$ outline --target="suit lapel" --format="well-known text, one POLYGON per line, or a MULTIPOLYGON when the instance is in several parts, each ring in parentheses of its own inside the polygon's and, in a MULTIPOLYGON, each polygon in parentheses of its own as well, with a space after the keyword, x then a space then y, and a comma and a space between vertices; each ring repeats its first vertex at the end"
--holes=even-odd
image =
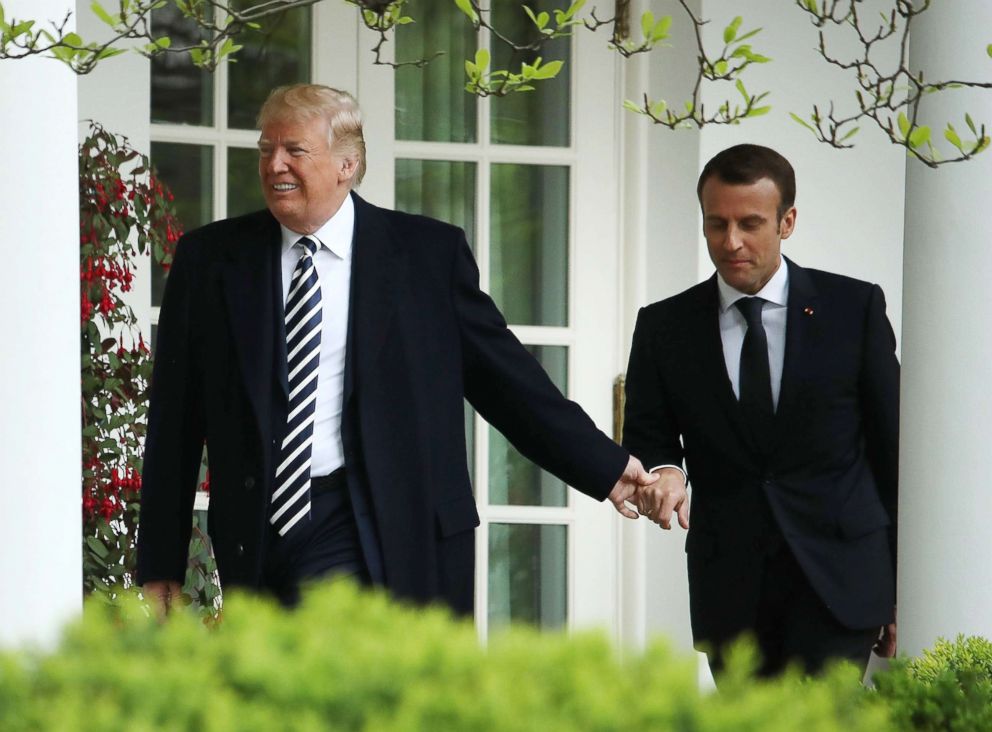
MULTIPOLYGON (((281 271, 278 266, 280 234, 278 225, 270 215, 265 214, 258 228, 251 232, 243 241, 232 242, 231 257, 225 264, 222 274, 224 292, 238 359, 246 390, 259 424, 263 431, 268 428, 269 400, 272 388, 273 371, 278 361, 282 362, 283 381, 285 378, 285 354, 280 360, 274 350, 274 344, 279 340, 276 331, 282 329, 282 321, 275 314, 282 309, 275 306, 281 302, 281 271), (266 296, 274 291, 274 296, 266 296)), ((285 350, 285 336, 281 338, 283 353, 285 350)))
POLYGON ((789 425, 792 415, 796 408, 797 398, 805 371, 805 357, 811 337, 815 336, 818 321, 816 317, 817 291, 809 275, 805 270, 789 260, 784 258, 789 268, 789 288, 786 323, 786 333, 784 361, 779 401, 775 423, 775 438, 772 447, 776 445, 789 425))
POLYGON ((403 254, 383 213, 352 192, 355 206, 355 229, 353 245, 352 272, 344 392, 345 406, 354 392, 357 373, 369 373, 387 337, 390 323, 395 311, 397 273, 403 254))

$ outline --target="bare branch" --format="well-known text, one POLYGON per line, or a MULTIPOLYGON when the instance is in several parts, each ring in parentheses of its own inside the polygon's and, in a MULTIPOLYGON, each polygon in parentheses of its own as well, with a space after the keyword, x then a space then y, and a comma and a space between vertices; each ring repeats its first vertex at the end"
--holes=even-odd
POLYGON ((872 30, 859 14, 859 0, 795 0, 798 7, 810 16, 812 23, 819 29, 817 51, 828 64, 855 74, 857 111, 847 115, 836 115, 832 101, 825 115, 817 105, 807 119, 792 115, 795 120, 812 131, 820 141, 837 148, 853 148, 852 139, 864 122, 872 122, 895 144, 905 148, 908 153, 933 169, 944 164, 966 161, 988 148, 990 144, 985 125, 976 125, 968 114, 964 122, 975 137, 965 141, 949 121, 942 134, 954 150, 950 157, 943 157, 931 139, 931 128, 919 122, 920 105, 925 96, 960 88, 992 89, 992 82, 956 80, 925 81, 923 71, 912 71, 909 62, 909 38, 913 20, 931 7, 931 0, 915 3, 910 0, 894 0, 893 9, 883 17, 884 22, 872 30), (852 59, 841 59, 829 50, 825 29, 832 26, 853 32, 860 50, 852 59), (898 60, 894 67, 883 69, 875 60, 886 41, 898 43, 898 60))

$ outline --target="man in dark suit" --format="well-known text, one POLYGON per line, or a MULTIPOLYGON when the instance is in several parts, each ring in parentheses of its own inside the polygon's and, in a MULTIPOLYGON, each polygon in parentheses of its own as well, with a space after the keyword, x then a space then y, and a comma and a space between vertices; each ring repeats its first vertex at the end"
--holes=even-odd
POLYGON ((698 183, 704 233, 716 273, 704 283, 640 310, 628 368, 624 445, 662 477, 638 495, 639 509, 667 529, 674 511, 683 527, 690 528, 686 477, 692 482, 692 526, 686 537, 692 626, 696 646, 711 653, 711 664, 720 668, 724 644, 746 631, 756 639, 763 658, 761 672, 774 675, 792 660, 814 673, 829 659, 846 658, 866 667, 871 650, 891 656, 895 648, 894 587, 897 494, 899 366, 894 354, 895 338, 886 316, 884 295, 878 286, 834 274, 803 268, 780 256, 781 241, 791 236, 796 220, 794 171, 786 159, 771 149, 742 144, 719 153, 704 167, 698 183))
POLYGON ((474 529, 479 522, 468 474, 463 421, 463 398, 509 438, 522 453, 576 488, 600 500, 609 498, 621 514, 637 517, 624 503, 639 485, 657 480, 599 430, 577 405, 565 399, 510 331, 491 299, 478 288, 478 272, 461 230, 438 221, 377 208, 351 192, 365 173, 365 151, 359 107, 349 94, 314 84, 276 89, 260 111, 259 172, 268 210, 212 224, 186 234, 178 244, 160 315, 145 454, 138 545, 138 581, 165 611, 179 592, 186 568, 195 485, 204 442, 208 448, 211 479, 209 530, 223 587, 265 588, 292 606, 302 581, 329 575, 350 575, 416 602, 441 601, 461 613, 471 613, 474 595, 474 529))

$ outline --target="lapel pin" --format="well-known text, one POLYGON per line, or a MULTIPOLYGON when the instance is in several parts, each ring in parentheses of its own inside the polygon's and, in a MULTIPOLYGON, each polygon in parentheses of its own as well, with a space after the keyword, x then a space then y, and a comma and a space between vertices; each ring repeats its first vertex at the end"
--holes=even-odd
POLYGON ((803 311, 805 315, 810 316, 814 315, 814 309, 811 307, 805 307, 803 311))

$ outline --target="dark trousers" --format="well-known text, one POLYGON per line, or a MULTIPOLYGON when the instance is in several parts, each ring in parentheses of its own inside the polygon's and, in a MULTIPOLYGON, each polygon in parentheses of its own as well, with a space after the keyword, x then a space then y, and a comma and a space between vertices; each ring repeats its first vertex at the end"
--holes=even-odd
POLYGON ((285 607, 294 607, 299 603, 301 585, 318 579, 350 577, 364 584, 369 582, 343 467, 329 475, 312 478, 311 486, 311 516, 304 526, 295 527, 288 537, 281 537, 270 526, 270 540, 263 578, 264 587, 279 599, 285 607))
MULTIPOLYGON (((757 642, 761 658, 758 674, 763 677, 779 675, 791 662, 809 674, 817 674, 829 661, 844 659, 851 661, 864 672, 867 666, 872 648, 880 633, 880 628, 849 629, 837 620, 811 586, 789 547, 779 536, 767 544, 759 607, 754 627, 749 629, 757 642)), ((711 669, 718 675, 723 666, 722 654, 709 654, 711 669)))

